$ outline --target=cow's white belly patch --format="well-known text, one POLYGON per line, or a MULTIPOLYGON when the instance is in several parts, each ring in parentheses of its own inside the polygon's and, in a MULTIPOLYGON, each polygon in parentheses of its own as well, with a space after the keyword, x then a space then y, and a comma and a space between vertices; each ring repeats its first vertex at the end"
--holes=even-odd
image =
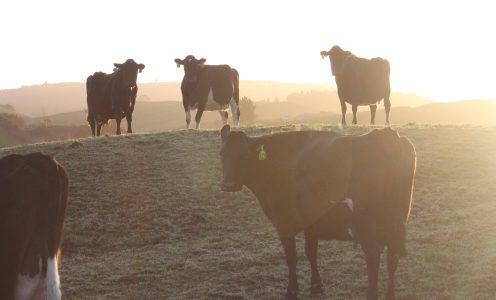
MULTIPOLYGON (((229 104, 229 103, 225 105, 221 105, 214 100, 212 89, 210 89, 208 96, 207 101, 204 108, 204 111, 223 111, 228 109, 230 105, 229 104)), ((198 108, 198 104, 197 103, 189 108, 193 109, 191 110, 195 110, 198 108)))
POLYGON ((221 105, 214 100, 213 93, 212 89, 210 89, 208 96, 207 101, 205 105, 205 110, 208 111, 226 110, 229 108, 229 104, 223 105, 221 105))

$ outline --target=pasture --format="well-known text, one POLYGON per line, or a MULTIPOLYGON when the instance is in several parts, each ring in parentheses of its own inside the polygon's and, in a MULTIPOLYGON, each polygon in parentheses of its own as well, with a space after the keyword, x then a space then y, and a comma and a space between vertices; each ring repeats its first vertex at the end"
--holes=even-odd
MULTIPOLYGON (((279 299, 284 295, 287 281, 287 271, 283 250, 272 225, 268 222, 254 196, 246 188, 235 194, 220 192, 221 168, 219 157, 220 139, 218 131, 181 130, 149 134, 139 134, 71 140, 0 149, 0 155, 38 151, 53 155, 65 167, 70 179, 70 191, 64 233, 60 271, 62 292, 65 299, 279 299)), ((397 299, 493 299, 496 291, 496 127, 488 127, 411 124, 395 128, 414 142, 418 158, 412 212, 408 226, 407 246, 408 256, 400 261, 397 273, 397 299)), ((367 283, 365 261, 361 250, 354 250, 351 242, 319 242, 319 264, 325 292, 322 296, 310 296, 310 267, 303 251, 303 236, 299 235, 297 242, 299 256, 298 269, 301 299, 361 299, 365 297, 367 283)), ((241 128, 252 136, 280 131, 306 129, 307 125, 241 128)), ((387 273, 383 262, 380 273, 379 292, 383 298, 387 273)), ((368 126, 349 126, 344 133, 364 133, 372 128, 368 126)), ((311 125, 316 129, 338 131, 337 127, 311 125)))

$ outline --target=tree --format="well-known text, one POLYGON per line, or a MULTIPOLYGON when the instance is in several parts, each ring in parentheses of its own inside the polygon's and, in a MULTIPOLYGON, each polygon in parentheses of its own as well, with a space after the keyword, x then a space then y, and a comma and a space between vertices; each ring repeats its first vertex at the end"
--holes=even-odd
POLYGON ((256 118, 255 109, 256 111, 256 106, 255 104, 250 98, 243 96, 240 101, 240 120, 246 124, 252 124, 255 122, 256 118))

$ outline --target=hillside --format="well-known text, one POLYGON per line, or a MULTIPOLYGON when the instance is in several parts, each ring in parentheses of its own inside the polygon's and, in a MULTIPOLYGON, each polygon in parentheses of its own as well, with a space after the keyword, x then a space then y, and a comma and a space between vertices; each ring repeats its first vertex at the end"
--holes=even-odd
MULTIPOLYGON (((86 106, 86 92, 85 83, 63 83, 26 86, 16 89, 0 90, 0 104, 9 104, 21 114, 33 117, 43 117, 51 115, 84 110, 86 106)), ((336 93, 335 86, 330 82, 321 84, 299 83, 290 83, 266 81, 246 81, 240 80, 240 96, 245 96, 255 101, 289 101, 297 104, 304 112, 319 111, 340 111, 336 93)), ((181 101, 180 82, 159 82, 155 83, 139 83, 138 103, 153 101, 181 101)), ((430 99, 411 94, 393 93, 392 98, 395 106, 418 106, 430 102, 430 99)))
MULTIPOLYGON (((285 291, 287 276, 283 252, 274 229, 268 222, 254 196, 247 190, 234 194, 220 192, 221 168, 219 158, 220 139, 217 131, 183 131, 79 139, 77 144, 72 140, 0 149, 0 155, 38 151, 55 155, 56 159, 65 166, 70 178, 70 191, 60 270, 64 299, 280 299, 285 291)), ((494 284, 496 271, 496 239, 494 233, 496 226, 496 127, 411 125, 399 127, 400 134, 409 137, 416 146, 418 161, 413 209, 408 227, 407 257, 400 262, 397 274, 397 295, 399 299, 492 299, 496 293, 494 284)), ((314 299, 362 299, 366 291, 366 274, 363 253, 353 249, 352 243, 338 242, 320 242, 319 263, 326 295, 314 299)), ((309 264, 304 256, 302 236, 298 236, 300 299, 309 299, 309 264)), ((307 127, 299 126, 242 128, 252 135, 307 127)), ((380 292, 384 296, 387 274, 384 263, 381 267, 380 292)), ((367 132, 370 127, 356 126, 347 128, 346 133, 367 132)), ((323 125, 315 127, 326 130, 337 128, 323 125)))
MULTIPOLYGON (((392 106, 390 120, 392 124, 424 123, 435 124, 457 124, 496 125, 496 100, 474 100, 449 103, 430 103, 415 107, 392 106)), ((264 101, 256 102, 257 124, 279 124, 287 122, 323 123, 332 124, 337 124, 341 119, 340 111, 326 110, 325 106, 339 106, 339 102, 336 98, 330 102, 322 103, 318 101, 309 100, 306 104, 299 101, 286 101, 272 102, 264 101)), ((133 127, 135 132, 161 131, 175 129, 181 129, 185 127, 184 112, 181 102, 171 101, 162 102, 142 102, 137 104, 133 118, 133 127)), ((78 111, 49 116, 42 118, 32 118, 28 122, 34 124, 39 123, 48 118, 53 125, 87 125, 85 111, 78 111)), ((202 128, 218 128, 221 124, 218 112, 205 112, 202 119, 202 128)), ((357 117, 359 124, 368 124, 370 120, 369 107, 360 107, 357 117)), ((376 114, 376 124, 385 124, 385 113, 381 103, 376 114)), ((352 118, 350 106, 347 115, 347 122, 351 125, 352 118)), ((241 112, 241 124, 243 124, 243 112, 241 112)), ((113 129, 108 129, 107 132, 113 133, 113 129)))

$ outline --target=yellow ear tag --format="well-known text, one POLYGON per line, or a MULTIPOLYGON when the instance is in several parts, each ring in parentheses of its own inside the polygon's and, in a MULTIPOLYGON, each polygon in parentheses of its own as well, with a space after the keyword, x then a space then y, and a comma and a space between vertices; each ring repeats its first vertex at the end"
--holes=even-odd
POLYGON ((266 152, 264 151, 264 147, 262 144, 259 148, 258 159, 259 160, 261 161, 266 160, 267 156, 266 152))
POLYGON ((177 64, 177 68, 180 68, 181 65, 178 63, 177 64))

